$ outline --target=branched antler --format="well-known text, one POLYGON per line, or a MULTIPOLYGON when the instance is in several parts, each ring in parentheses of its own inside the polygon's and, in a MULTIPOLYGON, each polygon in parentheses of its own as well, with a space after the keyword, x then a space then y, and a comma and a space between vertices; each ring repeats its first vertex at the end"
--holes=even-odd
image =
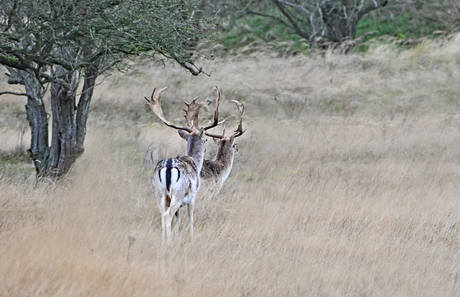
POLYGON ((218 110, 219 108, 221 97, 221 93, 219 88, 217 87, 219 86, 215 86, 216 92, 216 104, 213 121, 211 124, 205 127, 204 128, 205 131, 218 125, 219 124, 218 120, 219 114, 218 110))
MULTIPOLYGON (((187 106, 187 110, 184 110, 186 113, 185 117, 188 125, 193 128, 200 129, 199 125, 198 114, 199 111, 203 105, 204 104, 195 103, 198 98, 197 96, 190 104, 186 103, 185 103, 187 106)), ((219 124, 224 123, 218 121, 219 113, 218 109, 219 109, 221 97, 221 93, 218 87, 216 85, 216 106, 215 108, 213 122, 209 125, 205 127, 204 128, 205 131, 214 127, 218 125, 219 124)))
POLYGON ((244 105, 236 100, 230 100, 236 104, 239 112, 239 117, 240 119, 239 124, 237 128, 234 132, 236 132, 231 136, 234 137, 238 137, 242 135, 246 130, 243 131, 242 122, 242 118, 244 111, 244 105))
POLYGON ((186 120, 188 125, 193 129, 198 130, 200 129, 199 124, 199 120, 198 116, 199 112, 203 105, 196 102, 196 100, 200 97, 196 97, 192 102, 188 104, 189 103, 184 102, 187 107, 187 110, 183 109, 186 113, 184 117, 185 117, 186 120))
MULTIPOLYGON (((167 87, 160 89, 156 95, 154 96, 156 89, 156 88, 153 90, 150 101, 147 97, 144 97, 147 102, 147 104, 156 115, 168 126, 175 129, 182 130, 186 131, 190 133, 194 131, 193 130, 192 128, 176 126, 167 120, 164 115, 161 106, 161 95, 163 91, 167 89, 167 87)), ((196 111, 195 109, 196 115, 192 116, 192 112, 189 116, 194 117, 198 118, 199 107, 196 111)))
MULTIPOLYGON (((246 130, 243 130, 242 123, 242 116, 244 112, 244 104, 241 103, 236 100, 230 100, 235 103, 238 109, 239 113, 239 124, 237 128, 234 132, 236 132, 230 137, 238 137, 242 135, 246 130)), ((220 139, 224 138, 225 130, 224 130, 222 134, 223 135, 219 135, 208 133, 206 131, 206 135, 209 137, 220 139)))

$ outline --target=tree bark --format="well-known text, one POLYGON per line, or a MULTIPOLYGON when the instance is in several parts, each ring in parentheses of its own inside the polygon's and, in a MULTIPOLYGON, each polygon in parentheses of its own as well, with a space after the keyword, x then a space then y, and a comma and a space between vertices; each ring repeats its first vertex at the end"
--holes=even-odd
MULTIPOLYGON (((78 156, 77 149, 77 129, 75 113, 76 113, 75 99, 76 97, 75 93, 76 89, 73 85, 74 77, 75 73, 73 72, 64 76, 65 85, 57 81, 52 83, 51 90, 52 124, 51 150, 48 170, 47 175, 56 178, 60 177, 68 172, 78 156), (68 86, 72 87, 69 90, 68 86)), ((58 76, 66 74, 66 70, 60 66, 56 66, 55 72, 58 76)))
POLYGON ((48 143, 49 139, 48 124, 48 116, 42 99, 41 90, 41 85, 36 81, 35 76, 29 74, 24 76, 24 83, 27 95, 27 103, 25 106, 27 118, 31 131, 31 146, 28 150, 28 153, 34 164, 36 171, 37 177, 41 177, 47 170, 49 163, 50 149, 48 143))
POLYGON ((31 146, 28 150, 29 155, 33 161, 36 171, 38 177, 42 176, 48 167, 49 156, 50 154, 50 149, 48 145, 48 123, 47 114, 43 104, 40 98, 28 96, 28 103, 25 105, 27 118, 31 131, 31 146))
POLYGON ((94 62, 92 65, 88 66, 85 72, 84 85, 80 96, 78 105, 77 110, 77 116, 76 121, 77 129, 76 133, 77 139, 77 145, 76 149, 77 157, 84 153, 84 142, 87 131, 86 127, 90 104, 92 98, 95 85, 98 74, 97 68, 100 62, 94 62))
POLYGON ((31 146, 27 151, 33 162, 36 171, 37 177, 42 177, 47 170, 49 162, 50 149, 48 143, 49 138, 48 127, 48 116, 42 98, 42 87, 31 70, 19 70, 8 67, 10 74, 8 81, 9 84, 21 84, 25 86, 27 97, 27 103, 25 106, 27 119, 31 130, 31 146))

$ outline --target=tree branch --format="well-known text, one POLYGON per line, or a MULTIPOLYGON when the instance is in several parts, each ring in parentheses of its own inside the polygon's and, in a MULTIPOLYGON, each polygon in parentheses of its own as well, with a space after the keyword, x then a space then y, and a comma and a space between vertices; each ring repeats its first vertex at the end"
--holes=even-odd
POLYGON ((376 4, 370 4, 366 7, 360 11, 359 10, 358 16, 358 20, 359 20, 365 15, 374 10, 385 6, 388 4, 388 0, 378 0, 374 3, 376 4))
POLYGON ((294 27, 288 23, 287 23, 282 19, 276 16, 271 15, 258 12, 247 9, 247 13, 261 16, 271 18, 278 21, 284 25, 293 29, 294 29, 294 27))
POLYGON ((277 0, 272 0, 274 3, 285 17, 287 18, 292 25, 297 34, 303 37, 308 40, 310 40, 310 34, 307 33, 301 29, 293 18, 291 14, 289 14, 285 8, 283 2, 285 1, 277 0))
POLYGON ((25 70, 29 68, 28 65, 27 65, 23 63, 18 59, 13 58, 2 55, 0 55, 0 64, 11 67, 16 69, 25 70))
POLYGON ((189 71, 192 75, 197 76, 201 73, 203 73, 209 76, 211 75, 209 75, 204 72, 203 71, 201 67, 199 68, 197 68, 194 64, 186 62, 184 62, 178 59, 175 60, 183 67, 189 71))
POLYGON ((6 91, 4 92, 0 92, 0 96, 3 95, 10 94, 8 95, 24 96, 29 96, 25 93, 21 93, 6 91))

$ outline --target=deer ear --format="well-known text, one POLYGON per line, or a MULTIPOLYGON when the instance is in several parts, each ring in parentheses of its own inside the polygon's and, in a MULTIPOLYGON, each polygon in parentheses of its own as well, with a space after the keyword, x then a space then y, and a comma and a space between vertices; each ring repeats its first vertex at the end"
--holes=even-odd
POLYGON ((200 137, 203 138, 204 138, 205 134, 205 130, 202 126, 200 129, 200 137))
POLYGON ((182 130, 178 130, 178 132, 181 137, 182 138, 186 140, 188 140, 188 139, 190 135, 188 132, 182 130))

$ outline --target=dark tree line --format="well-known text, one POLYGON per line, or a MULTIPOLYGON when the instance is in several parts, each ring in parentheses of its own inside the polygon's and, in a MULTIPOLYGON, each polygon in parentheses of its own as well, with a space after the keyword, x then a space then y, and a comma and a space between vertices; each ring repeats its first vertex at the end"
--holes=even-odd
POLYGON ((388 0, 288 0, 280 0, 262 1, 266 4, 260 6, 260 1, 252 0, 245 4, 243 11, 275 19, 288 27, 292 28, 294 32, 309 41, 312 47, 316 46, 318 40, 326 40, 332 42, 339 42, 355 39, 358 23, 363 17, 372 11, 383 7, 388 4, 388 0), (277 8, 278 14, 269 14, 260 9, 261 6, 267 10, 270 4, 277 8))

